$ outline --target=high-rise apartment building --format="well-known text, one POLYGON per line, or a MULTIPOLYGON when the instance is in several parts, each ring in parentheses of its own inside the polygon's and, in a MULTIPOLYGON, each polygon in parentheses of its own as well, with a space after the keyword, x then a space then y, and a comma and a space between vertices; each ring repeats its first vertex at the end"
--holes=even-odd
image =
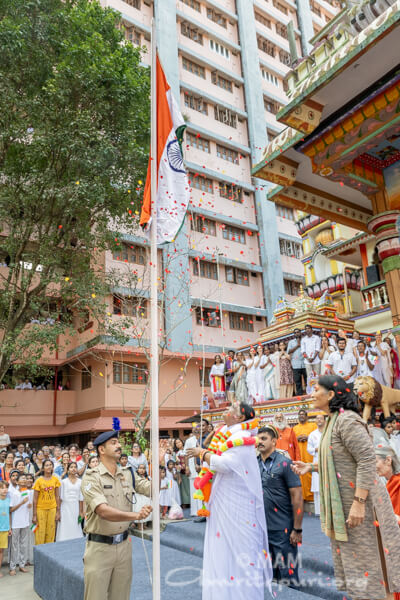
MULTIPOLYGON (((159 54, 165 73, 187 123, 184 152, 191 187, 188 217, 175 242, 160 249, 160 279, 164 280, 165 309, 160 324, 160 335, 167 345, 160 373, 160 429, 170 433, 178 427, 177 419, 198 410, 202 393, 208 386, 209 370, 213 354, 254 343, 271 316, 279 296, 296 296, 303 279, 301 239, 296 228, 297 215, 293 209, 268 202, 266 182, 251 177, 251 166, 258 161, 266 143, 283 129, 274 116, 286 101, 284 81, 290 62, 287 24, 292 21, 298 57, 307 51, 307 42, 338 9, 324 0, 289 0, 102 0, 102 4, 121 12, 126 38, 143 49, 142 61, 149 66, 151 23, 155 18, 159 54)), ((138 320, 138 331, 132 333, 128 344, 117 348, 110 339, 97 335, 96 326, 89 318, 77 326, 76 335, 48 362, 56 368, 59 383, 68 383, 67 389, 29 392, 6 390, 0 416, 14 438, 85 435, 111 426, 111 416, 120 416, 123 429, 133 428, 131 414, 149 410, 144 389, 148 379, 148 364, 145 348, 148 336, 149 294, 147 240, 138 232, 134 235, 120 232, 116 250, 105 254, 103 268, 133 273, 136 285, 114 288, 109 299, 109 318, 118 321, 124 314, 138 320)))
MULTIPOLYGON (((103 0, 103 5, 113 7, 122 14, 127 38, 137 45, 150 48, 151 19, 155 18, 159 54, 167 77, 187 122, 184 153, 191 184, 191 204, 186 226, 176 240, 182 259, 167 274, 166 290, 170 300, 170 307, 165 316, 170 350, 178 351, 204 347, 211 352, 254 341, 270 316, 280 295, 296 296, 303 279, 303 269, 300 261, 301 243, 295 225, 296 213, 285 207, 276 207, 267 201, 265 183, 251 178, 251 164, 256 162, 267 141, 283 129, 274 116, 286 102, 284 79, 291 63, 287 26, 292 21, 299 57, 307 48, 307 43, 337 11, 337 7, 323 0, 234 0, 103 0), (181 287, 184 276, 187 284, 181 287)), ((143 54, 143 62, 149 64, 150 52, 143 54)))

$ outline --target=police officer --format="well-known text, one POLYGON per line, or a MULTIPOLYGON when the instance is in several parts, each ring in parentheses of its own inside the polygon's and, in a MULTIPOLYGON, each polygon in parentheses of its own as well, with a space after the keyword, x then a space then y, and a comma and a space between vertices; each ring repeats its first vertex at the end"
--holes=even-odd
MULTIPOLYGON (((118 463, 121 455, 121 448, 117 431, 109 431, 99 435, 93 442, 99 456, 99 466, 85 471, 81 487, 85 502, 87 513, 85 531, 88 535, 84 559, 84 581, 85 585, 84 600, 129 600, 132 575, 132 550, 131 541, 128 535, 128 526, 131 521, 145 519, 152 511, 151 506, 145 506, 138 512, 131 512, 134 508, 134 497, 133 480, 129 473, 122 470, 118 463)), ((136 478, 135 483, 136 492, 150 497, 151 485, 149 481, 136 478)))

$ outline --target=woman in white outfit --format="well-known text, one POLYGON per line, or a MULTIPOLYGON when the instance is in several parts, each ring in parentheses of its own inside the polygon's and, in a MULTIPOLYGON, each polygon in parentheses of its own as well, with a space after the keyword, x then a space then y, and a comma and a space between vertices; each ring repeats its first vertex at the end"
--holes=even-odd
POLYGON ((267 357, 263 353, 263 347, 258 344, 257 351, 258 364, 256 368, 256 402, 259 403, 264 402, 265 398, 265 380, 263 367, 267 362, 267 357))
MULTIPOLYGON (((325 419, 324 415, 320 414, 316 416, 316 420, 317 428, 310 433, 307 442, 307 451, 313 458, 313 463, 318 465, 318 451, 321 439, 325 424, 325 419)), ((311 491, 314 495, 314 502, 315 514, 316 516, 320 515, 320 504, 319 481, 319 476, 318 472, 312 472, 311 491)))
POLYGON ((77 464, 73 462, 68 465, 68 475, 61 483, 60 498, 61 502, 60 515, 60 522, 57 528, 56 542, 84 537, 80 523, 79 518, 84 519, 83 506, 83 496, 81 490, 81 481, 78 477, 77 472, 77 464))
POLYGON ((329 340, 327 336, 323 336, 321 340, 321 348, 319 352, 319 356, 321 363, 321 374, 325 374, 327 371, 327 362, 331 353, 336 350, 335 349, 335 348, 329 344, 329 340))
POLYGON ((373 375, 383 386, 391 387, 392 383, 392 364, 389 345, 385 342, 382 341, 382 336, 379 332, 375 336, 375 343, 374 350, 379 357, 379 361, 374 371, 373 375))
POLYGON ((246 358, 246 365, 247 371, 246 380, 249 397, 247 402, 252 405, 255 401, 256 403, 258 398, 257 377, 257 371, 260 360, 260 357, 256 353, 255 349, 251 346, 249 353, 246 358))
POLYGON ((264 375, 264 398, 267 400, 272 400, 278 398, 275 385, 275 364, 271 358, 272 354, 270 349, 267 345, 264 348, 264 354, 262 362, 260 364, 260 368, 264 375))

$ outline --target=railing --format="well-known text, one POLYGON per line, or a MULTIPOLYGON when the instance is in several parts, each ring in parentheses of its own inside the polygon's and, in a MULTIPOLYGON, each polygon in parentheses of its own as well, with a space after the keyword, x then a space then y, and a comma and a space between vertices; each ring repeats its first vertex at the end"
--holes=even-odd
POLYGON ((386 283, 383 279, 380 281, 361 288, 364 310, 368 310, 380 308, 385 306, 389 304, 389 300, 387 292, 386 283))
MULTIPOLYGON (((326 291, 331 294, 338 291, 344 291, 345 287, 342 274, 337 274, 329 277, 316 283, 310 285, 306 287, 306 291, 307 295, 314 299, 319 298, 326 291)), ((354 290, 359 291, 361 287, 361 274, 360 270, 354 270, 346 269, 346 283, 347 290, 354 290)))

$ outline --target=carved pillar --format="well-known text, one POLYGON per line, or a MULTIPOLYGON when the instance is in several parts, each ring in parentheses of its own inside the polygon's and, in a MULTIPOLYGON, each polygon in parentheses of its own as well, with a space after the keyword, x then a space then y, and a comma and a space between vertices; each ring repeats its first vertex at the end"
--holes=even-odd
POLYGON ((400 210, 389 210, 375 215, 369 219, 368 226, 370 230, 376 237, 379 257, 382 262, 382 266, 385 276, 386 284, 393 321, 394 327, 392 331, 396 338, 398 348, 400 348, 400 244, 399 233, 397 229, 397 222, 400 215, 400 210))

